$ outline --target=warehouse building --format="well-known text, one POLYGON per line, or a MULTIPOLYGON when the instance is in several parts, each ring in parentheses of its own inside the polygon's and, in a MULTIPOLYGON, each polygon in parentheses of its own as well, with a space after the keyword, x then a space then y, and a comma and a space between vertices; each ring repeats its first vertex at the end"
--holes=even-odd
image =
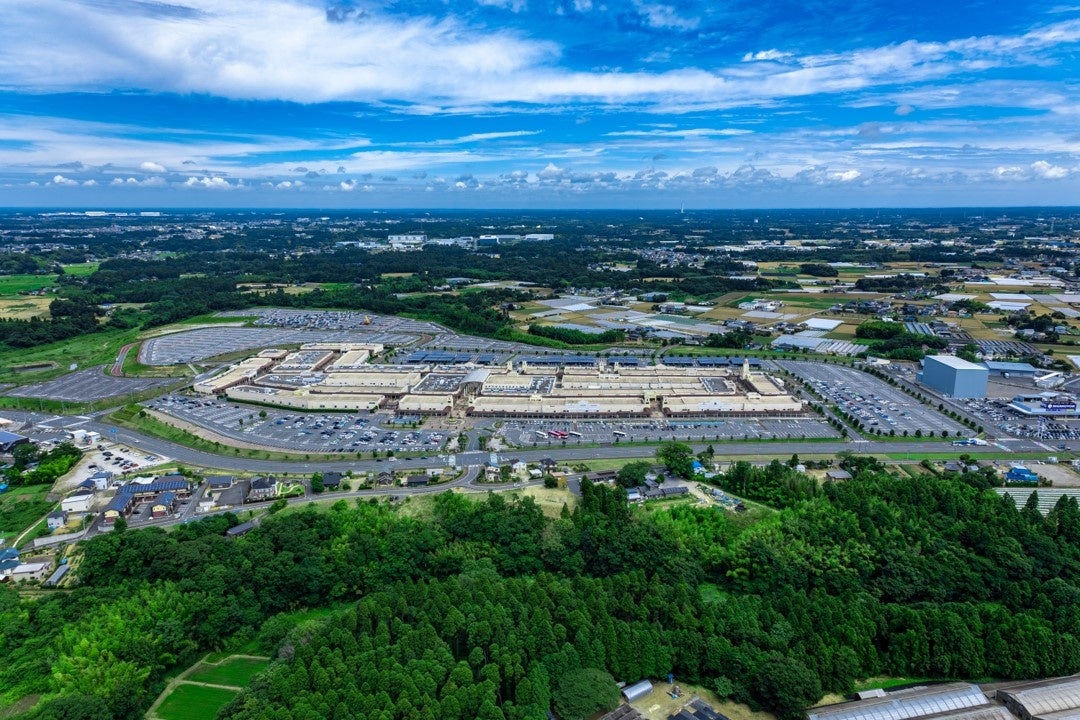
POLYGON ((1038 370, 1033 366, 1027 363, 1010 362, 1000 361, 986 361, 982 363, 988 370, 990 375, 996 377, 1011 378, 1034 379, 1038 370))
POLYGON ((927 356, 923 361, 923 371, 916 377, 921 383, 947 396, 958 398, 985 398, 986 394, 989 372, 987 368, 951 355, 927 356))

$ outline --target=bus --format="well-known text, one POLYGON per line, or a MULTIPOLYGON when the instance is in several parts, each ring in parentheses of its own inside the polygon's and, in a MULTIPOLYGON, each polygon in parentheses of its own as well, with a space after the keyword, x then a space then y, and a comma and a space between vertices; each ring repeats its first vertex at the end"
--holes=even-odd
POLYGON ((549 435, 543 431, 535 431, 536 436, 540 438, 546 439, 549 435))
POLYGON ((565 431, 555 430, 551 430, 548 434, 552 437, 559 439, 565 439, 570 435, 565 431))
POLYGON ((582 437, 582 435, 580 432, 572 431, 568 431, 567 435, 574 437, 582 437))
POLYGON ((615 430, 613 431, 612 432, 613 436, 618 437, 624 437, 628 434, 622 431, 615 430))

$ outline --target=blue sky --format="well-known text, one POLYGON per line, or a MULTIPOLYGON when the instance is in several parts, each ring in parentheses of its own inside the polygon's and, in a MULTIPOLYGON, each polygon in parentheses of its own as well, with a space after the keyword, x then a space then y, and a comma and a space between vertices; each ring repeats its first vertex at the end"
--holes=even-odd
POLYGON ((1022 0, 847 0, 427 0, 320 2, 313 0, 6 0, 0 13, 0 205, 355 207, 804 207, 1080 204, 1080 5, 1022 0))

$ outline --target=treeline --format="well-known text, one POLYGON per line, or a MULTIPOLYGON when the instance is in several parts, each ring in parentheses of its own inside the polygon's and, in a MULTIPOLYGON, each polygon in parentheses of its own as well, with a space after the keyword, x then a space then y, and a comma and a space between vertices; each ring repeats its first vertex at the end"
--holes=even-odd
POLYGON ((579 506, 549 520, 532 500, 491 495, 480 502, 448 493, 437 497, 422 518, 373 501, 273 516, 245 537, 227 541, 223 532, 236 518, 220 517, 174 528, 110 532, 85 542, 74 590, 30 599, 0 588, 0 683, 7 701, 41 693, 43 706, 23 718, 135 718, 164 685, 164 677, 210 649, 235 647, 254 640, 277 659, 223 714, 221 718, 542 718, 550 707, 588 714, 566 702, 569 689, 673 674, 682 682, 707 685, 725 696, 795 718, 825 692, 846 692, 865 677, 1024 678, 1069 674, 1080 670, 1080 506, 1066 498, 1045 519, 1031 503, 1022 508, 960 478, 894 476, 871 459, 845 458, 853 480, 820 488, 788 465, 753 468, 739 463, 718 479, 722 486, 781 508, 746 518, 692 505, 649 511, 628 507, 623 490, 584 482, 579 506), (285 612, 338 605, 328 617, 293 628, 285 612), (95 709, 96 715, 63 715, 68 706, 95 709))
POLYGON ((19 485, 30 485, 51 484, 71 469, 82 456, 82 451, 70 443, 59 443, 54 449, 41 452, 36 444, 28 443, 16 446, 12 453, 12 463, 3 469, 2 476, 7 484, 14 486, 19 485))
POLYGON ((903 324, 894 322, 875 321, 871 320, 863 323, 856 328, 856 337, 870 340, 868 347, 871 354, 891 359, 917 361, 925 356, 927 348, 940 350, 948 347, 948 342, 942 338, 908 332, 903 324))
POLYGON ((608 344, 622 342, 625 338, 625 333, 620 330, 609 330, 595 334, 588 333, 572 328, 531 324, 528 329, 529 333, 537 336, 556 340, 569 345, 608 344))

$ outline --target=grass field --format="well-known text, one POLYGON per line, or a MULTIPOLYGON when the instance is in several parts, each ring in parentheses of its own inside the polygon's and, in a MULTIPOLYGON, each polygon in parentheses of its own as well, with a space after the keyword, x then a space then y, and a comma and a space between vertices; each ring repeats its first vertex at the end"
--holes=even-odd
POLYGON ((269 660, 234 656, 224 660, 216 665, 204 663, 186 678, 191 681, 234 686, 246 686, 253 676, 265 669, 269 665, 269 660))
POLYGON ((137 332, 133 330, 107 330, 102 332, 82 336, 63 341, 32 348, 16 349, 0 351, 0 382, 23 384, 45 380, 67 372, 70 364, 76 364, 80 369, 97 365, 112 364, 121 346, 136 338, 137 332), (38 372, 15 372, 12 367, 42 362, 57 362, 57 369, 38 372))
POLYGON ((219 709, 239 694, 234 690, 186 684, 179 684, 169 694, 156 710, 155 716, 167 720, 215 720, 219 709))
POLYGON ((51 486, 45 485, 21 487, 9 490, 0 495, 0 536, 14 535, 24 530, 51 510, 55 503, 48 502, 45 498, 51 486))

